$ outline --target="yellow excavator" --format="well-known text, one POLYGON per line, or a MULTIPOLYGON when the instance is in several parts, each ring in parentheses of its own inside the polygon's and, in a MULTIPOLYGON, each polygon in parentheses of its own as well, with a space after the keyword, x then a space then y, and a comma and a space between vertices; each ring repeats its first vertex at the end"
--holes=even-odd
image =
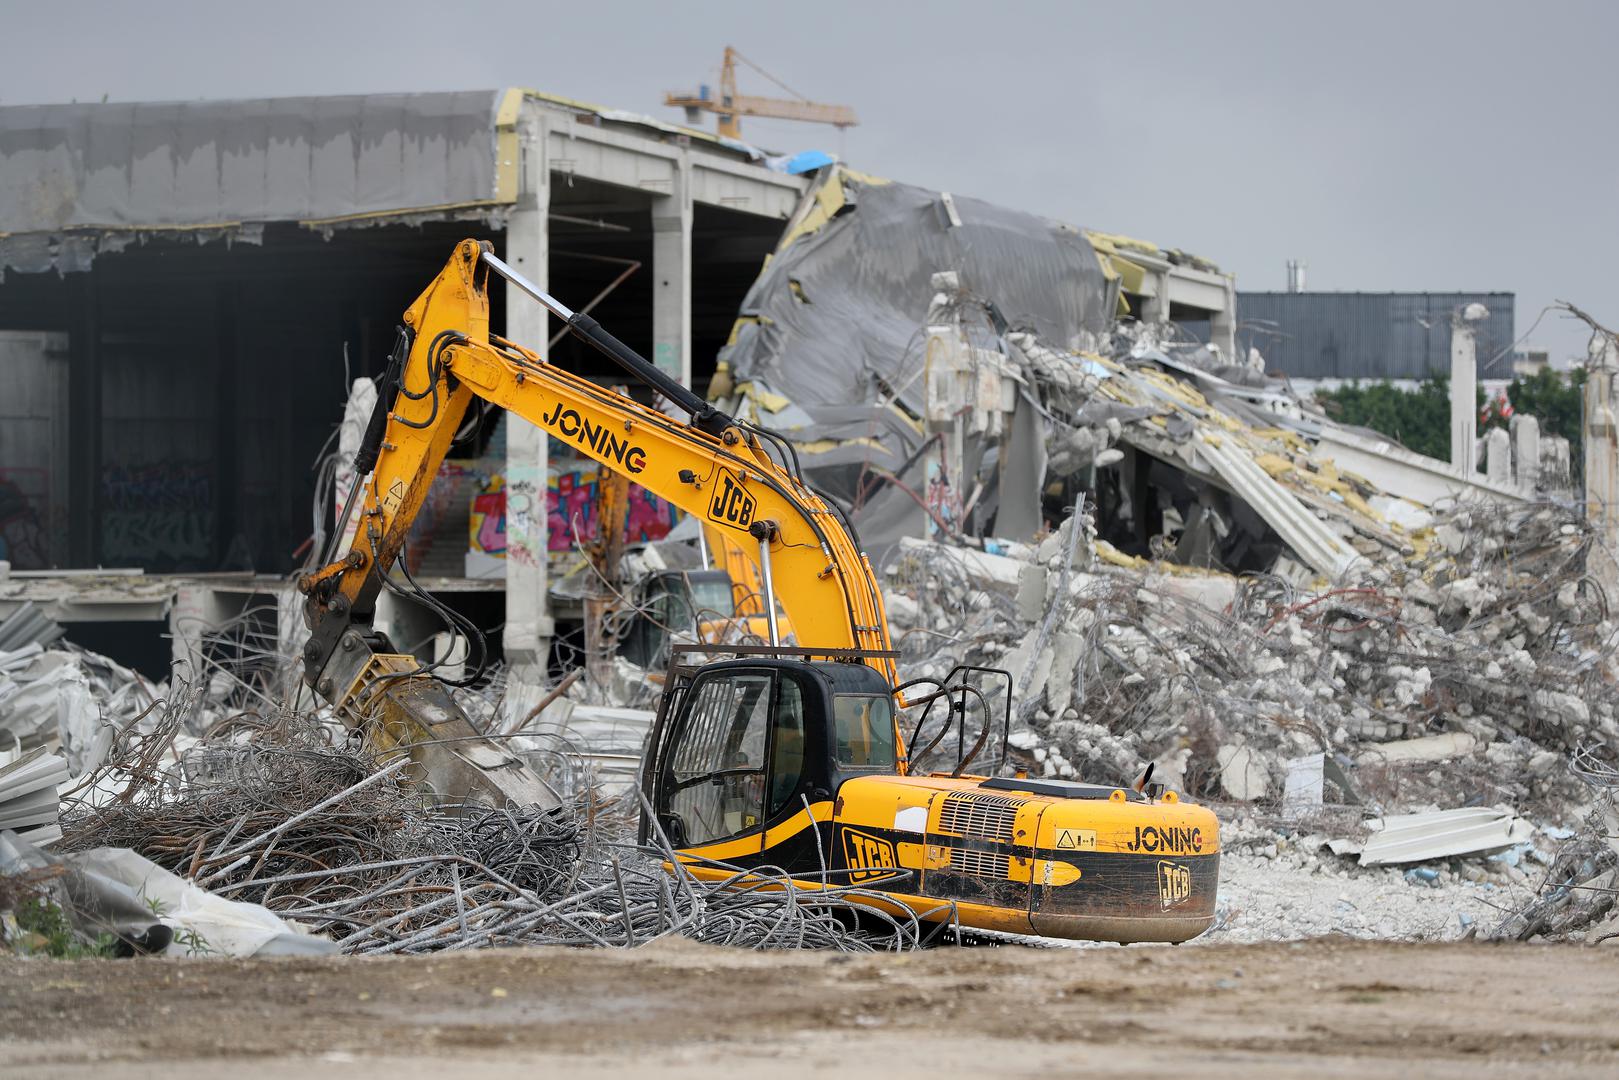
POLYGON ((779 867, 807 888, 852 882, 870 890, 872 906, 1004 933, 1125 942, 1186 940, 1206 930, 1214 919, 1220 846, 1217 818, 1149 779, 1116 785, 975 773, 972 768, 997 723, 1011 722, 1011 678, 1005 671, 961 666, 944 679, 899 682, 879 585, 845 515, 804 480, 791 445, 774 433, 725 414, 508 267, 486 243, 467 239, 409 310, 356 465, 361 522, 349 552, 327 551, 301 582, 311 636, 304 653, 306 682, 377 744, 465 746, 457 768, 424 767, 441 791, 460 782, 471 796, 547 804, 548 794, 476 735, 438 679, 369 628, 378 591, 400 588, 389 573, 449 445, 475 399, 510 410, 688 512, 755 560, 771 644, 724 649, 732 658, 698 663, 714 646, 677 647, 644 756, 642 840, 659 829, 694 875, 718 880, 735 872, 721 867, 779 867), (498 275, 545 306, 579 336, 690 416, 684 422, 555 367, 527 348, 489 333, 489 275, 498 275), (775 624, 777 601, 793 625, 798 645, 784 646, 775 624), (953 766, 923 772, 925 761, 955 742, 953 766))

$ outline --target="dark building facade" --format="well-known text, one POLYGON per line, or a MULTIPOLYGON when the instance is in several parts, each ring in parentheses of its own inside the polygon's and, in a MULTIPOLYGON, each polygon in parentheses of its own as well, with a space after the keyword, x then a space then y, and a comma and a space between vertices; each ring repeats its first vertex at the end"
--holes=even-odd
POLYGON ((1241 355, 1256 347, 1265 358, 1267 371, 1298 378, 1379 379, 1418 379, 1450 372, 1451 313, 1473 302, 1485 305, 1490 317, 1477 324, 1477 351, 1479 379, 1512 378, 1512 345, 1516 341, 1513 292, 1474 293, 1238 292, 1236 341, 1241 355))

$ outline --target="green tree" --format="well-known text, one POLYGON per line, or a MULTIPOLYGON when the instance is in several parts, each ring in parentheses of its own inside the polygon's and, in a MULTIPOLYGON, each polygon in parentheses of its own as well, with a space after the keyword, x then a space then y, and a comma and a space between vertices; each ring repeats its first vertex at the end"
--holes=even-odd
MULTIPOLYGON (((1403 390, 1386 380, 1368 385, 1351 382, 1334 391, 1318 390, 1315 395, 1326 414, 1341 423, 1369 428, 1387 436, 1415 452, 1446 461, 1450 455, 1448 376, 1426 379, 1413 391, 1403 390)), ((1563 373, 1545 369, 1527 377, 1514 378, 1506 393, 1515 413, 1535 416, 1540 421, 1542 433, 1559 435, 1569 440, 1571 456, 1576 468, 1583 459, 1581 432, 1584 369, 1563 373)), ((1495 426, 1506 427, 1508 422, 1491 412, 1482 430, 1495 426)), ((1485 398, 1482 388, 1477 391, 1477 409, 1483 415, 1485 398)))
MULTIPOLYGON (((1386 380, 1367 385, 1351 382, 1334 391, 1317 390, 1315 396, 1327 414, 1340 423, 1372 429, 1393 439, 1414 452, 1447 461, 1450 455, 1448 378, 1431 378, 1423 381, 1414 391, 1403 390, 1386 380)), ((1478 404, 1484 403, 1480 392, 1478 404)))

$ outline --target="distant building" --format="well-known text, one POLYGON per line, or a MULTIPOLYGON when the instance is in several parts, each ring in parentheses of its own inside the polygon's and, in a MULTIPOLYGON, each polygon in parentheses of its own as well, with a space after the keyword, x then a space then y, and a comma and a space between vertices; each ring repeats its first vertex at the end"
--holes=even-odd
POLYGON ((1513 375, 1526 377, 1537 374, 1550 366, 1549 350, 1544 346, 1529 344, 1513 353, 1513 375))
POLYGON ((1418 380, 1434 375, 1448 375, 1450 364, 1450 325, 1452 312, 1470 303, 1484 304, 1491 314, 1478 325, 1477 366, 1480 380, 1509 379, 1515 372, 1514 293, 1479 293, 1247 292, 1237 293, 1237 355, 1255 347, 1265 358, 1267 372, 1310 380, 1418 380))

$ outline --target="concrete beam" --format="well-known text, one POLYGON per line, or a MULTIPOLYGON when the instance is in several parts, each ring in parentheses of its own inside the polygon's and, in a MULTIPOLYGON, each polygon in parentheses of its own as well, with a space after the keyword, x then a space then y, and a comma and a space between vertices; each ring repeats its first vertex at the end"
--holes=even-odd
POLYGON ((1233 297, 1234 286, 1231 280, 1221 275, 1180 267, 1171 267, 1166 273, 1168 284, 1168 298, 1171 303, 1210 312, 1229 312, 1234 308, 1233 297))
MULTIPOLYGON (((506 696, 512 710, 519 709, 544 680, 552 628, 547 599, 547 440, 543 430, 509 413, 505 420, 507 436, 506 485, 506 618, 502 640, 512 688, 506 696)), ((521 160, 518 200, 508 219, 505 259, 519 272, 543 289, 548 287, 549 244, 548 223, 552 168, 546 158, 545 115, 538 110, 525 110, 518 123, 521 160)), ((532 347, 542 347, 549 334, 549 313, 512 284, 505 285, 506 337, 532 347)))
POLYGON ((647 192, 655 197, 672 196, 678 184, 685 183, 687 201, 775 219, 789 218, 809 184, 803 179, 673 145, 579 123, 569 117, 547 113, 546 156, 552 171, 562 176, 577 176, 610 185, 647 192))
POLYGON ((785 220, 793 214, 809 184, 800 178, 765 172, 757 167, 705 157, 700 154, 692 154, 692 202, 768 218, 785 220))
POLYGON ((1370 439, 1338 427, 1325 424, 1311 456, 1314 460, 1332 460, 1342 469, 1364 477, 1386 494, 1411 500, 1425 507, 1432 507, 1441 502, 1463 498, 1488 499, 1518 503, 1525 501, 1523 493, 1514 485, 1494 483, 1481 474, 1460 475, 1450 463, 1419 454, 1388 441, 1370 439))

